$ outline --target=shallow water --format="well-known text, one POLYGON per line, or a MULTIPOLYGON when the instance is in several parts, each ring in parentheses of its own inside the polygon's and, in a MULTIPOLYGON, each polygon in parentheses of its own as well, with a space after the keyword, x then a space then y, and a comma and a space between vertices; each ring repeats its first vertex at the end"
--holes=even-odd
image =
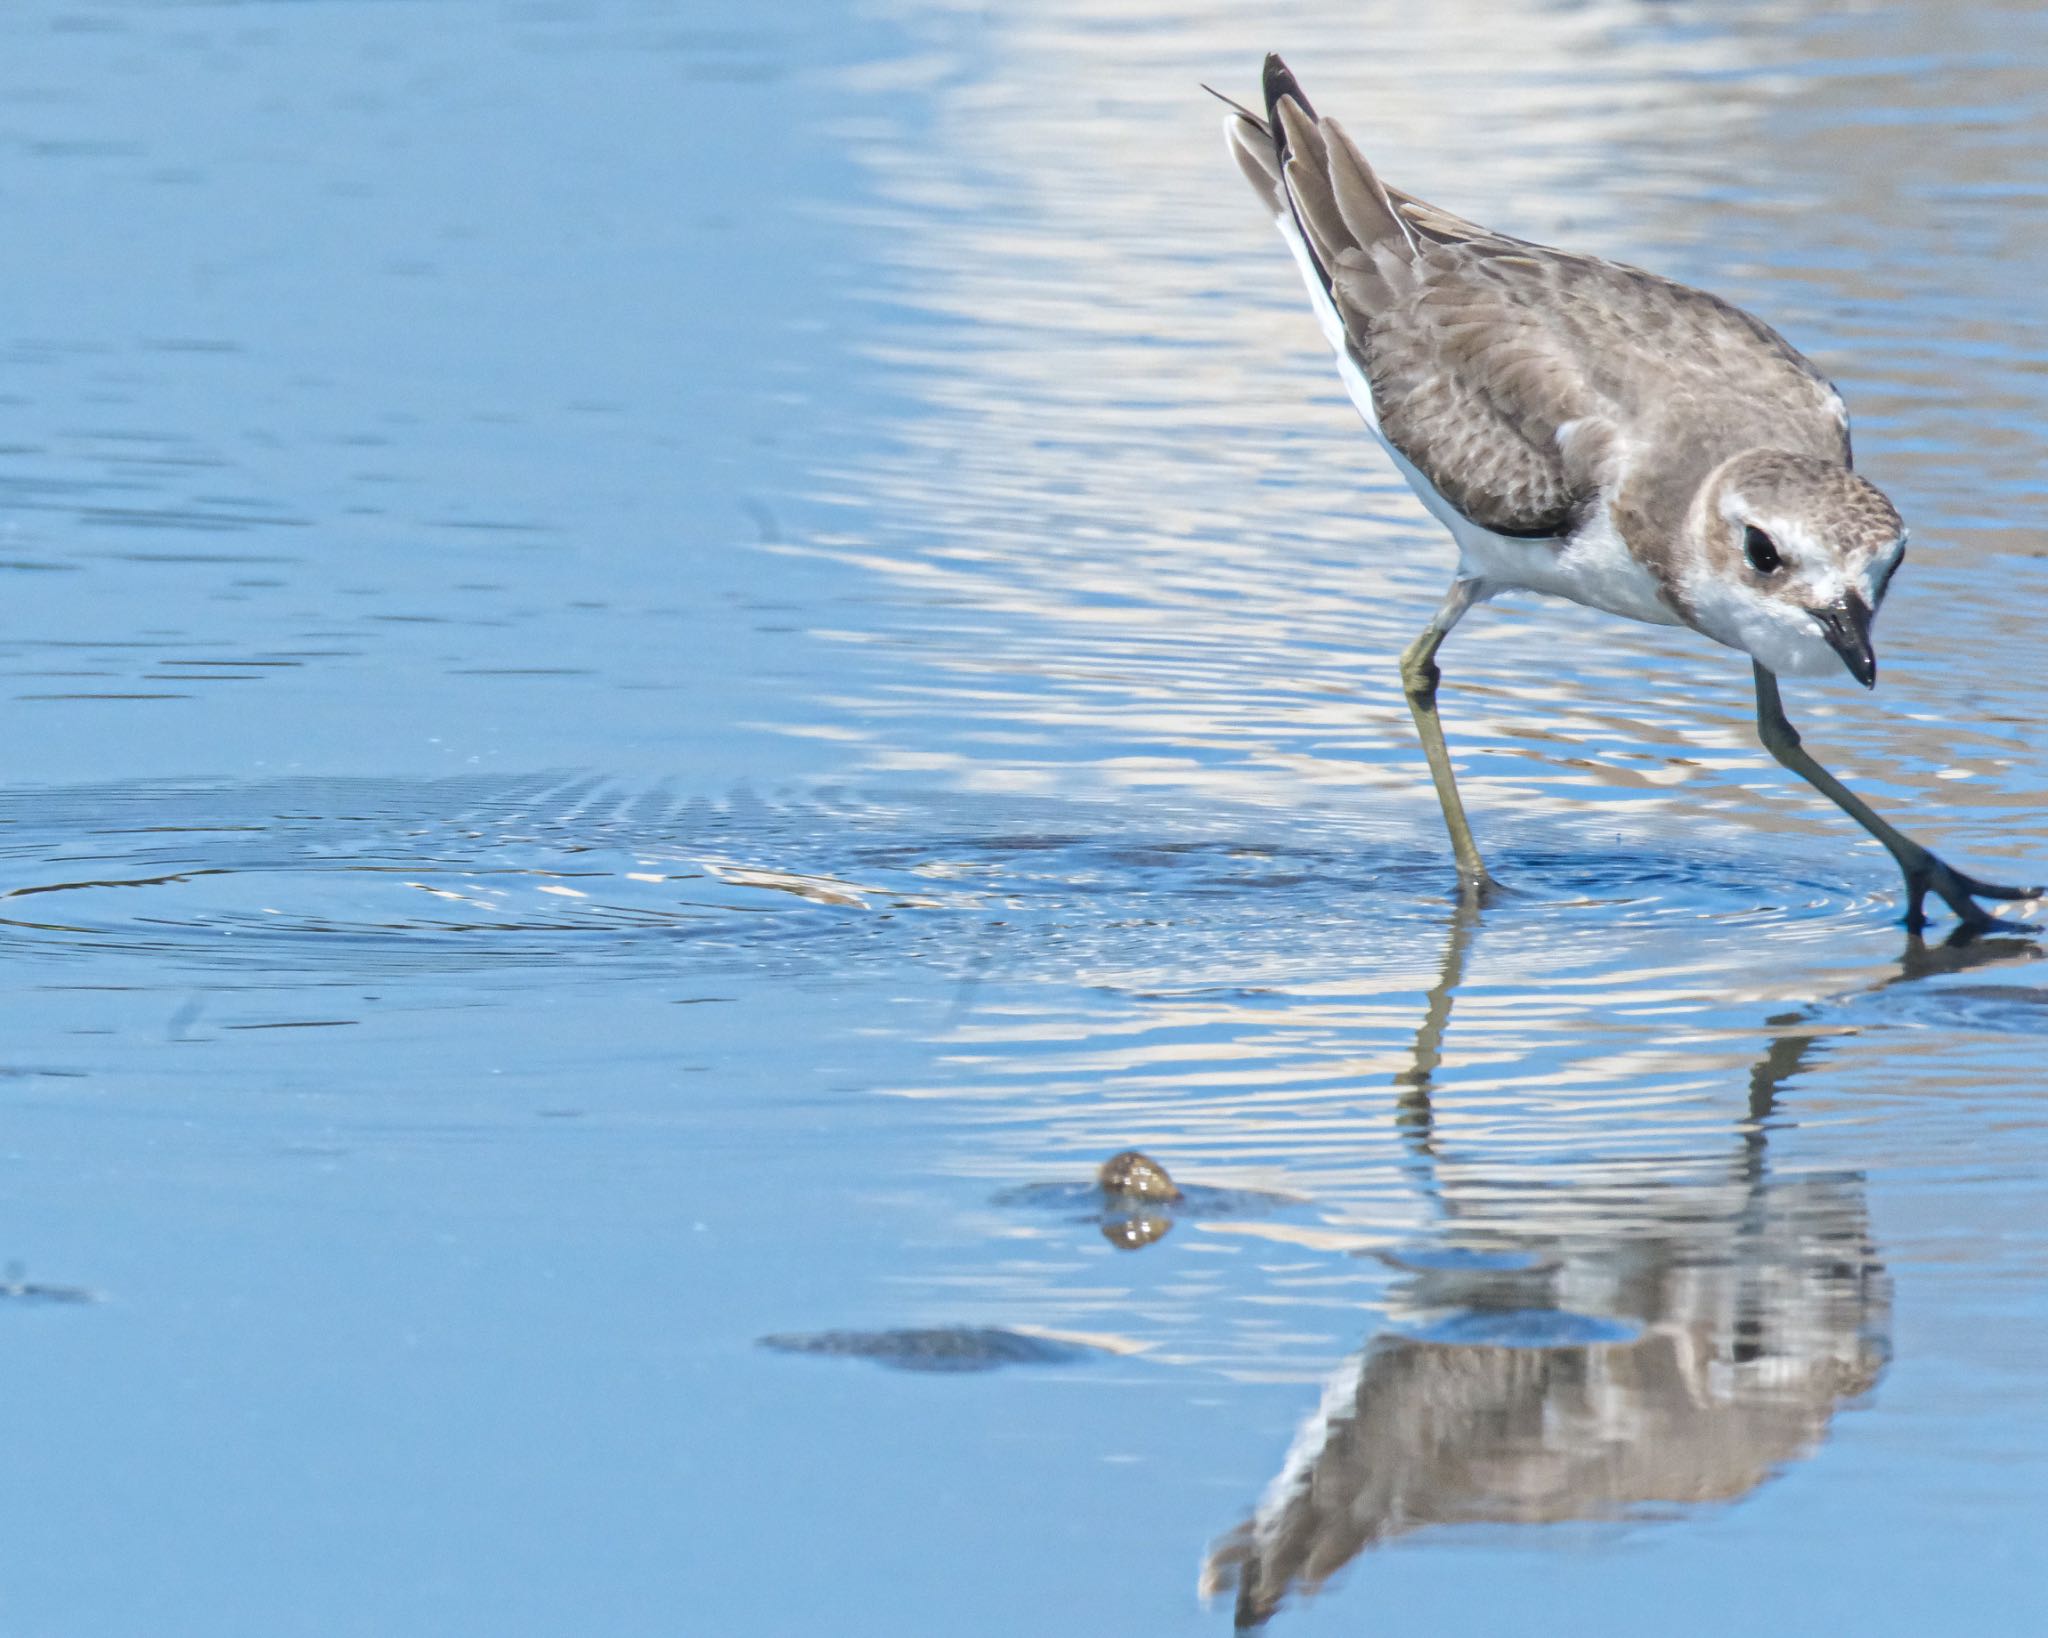
POLYGON ((2048 1352, 2048 971, 2032 938, 1908 942, 1888 862, 1754 747, 1744 665, 1700 640, 1523 599, 1482 610, 1445 650, 1445 719, 1483 845, 1513 894, 1463 915, 1391 665, 1442 589, 1448 549, 1360 433, 1196 82, 1244 93, 1273 45, 1398 181, 1474 217, 1706 282, 1779 323, 1848 393, 1863 467, 1901 502, 1915 545, 1878 629, 1883 687, 1800 683, 1788 704, 1824 757, 1971 869, 2026 880, 2041 873, 2042 329, 2048 22, 2028 9, 1520 5, 1242 13, 1163 0, 977 8, 607 0, 29 4, 0 12, 0 662, 13 686, 0 832, 0 936, 9 959, 0 1317, 9 1331, 6 1633, 1217 1632, 1427 1622, 1434 1632, 2041 1631, 2048 1352), (1171 1168, 1182 1206, 1117 1216, 1087 1186, 1100 1160, 1135 1146, 1171 1168))

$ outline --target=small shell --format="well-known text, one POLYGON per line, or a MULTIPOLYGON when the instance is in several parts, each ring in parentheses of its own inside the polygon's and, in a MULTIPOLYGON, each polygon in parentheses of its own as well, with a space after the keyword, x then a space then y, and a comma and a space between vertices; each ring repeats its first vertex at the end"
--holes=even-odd
POLYGON ((1097 1182, 1104 1194, 1119 1200, 1136 1200, 1152 1202, 1174 1202, 1181 1199, 1181 1191, 1174 1183, 1163 1166, 1140 1151, 1126 1150, 1110 1157, 1099 1169, 1097 1182))

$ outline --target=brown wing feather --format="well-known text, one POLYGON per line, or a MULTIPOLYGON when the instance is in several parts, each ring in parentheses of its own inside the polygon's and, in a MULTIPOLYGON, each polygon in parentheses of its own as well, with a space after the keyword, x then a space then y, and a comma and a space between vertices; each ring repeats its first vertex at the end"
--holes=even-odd
POLYGON ((1377 309, 1361 332, 1347 332, 1366 368, 1384 434, 1457 508, 1484 526, 1508 532, 1562 531, 1604 486, 1624 490, 1647 535, 1669 538, 1698 479, 1720 461, 1747 448, 1772 447, 1847 463, 1846 425, 1833 390, 1775 331, 1718 298, 1628 267, 1486 235, 1431 243, 1407 297, 1377 309), (1626 482, 1630 466, 1658 476, 1654 495, 1626 482), (1631 461, 1636 450, 1654 451, 1649 460, 1631 461))
POLYGON ((1553 535, 1568 527, 1576 497, 1554 432, 1495 399, 1492 369, 1505 360, 1490 290, 1457 277, 1461 269, 1443 252, 1464 242, 1448 230, 1470 227, 1386 189, 1362 154, 1335 122, 1309 113, 1290 80, 1280 89, 1268 84, 1286 197, 1344 325, 1347 342, 1368 376, 1382 433, 1460 513, 1488 528, 1519 534, 1553 535))
POLYGON ((1636 442, 1674 443, 1642 466, 1671 481, 1631 498, 1645 528, 1676 528, 1668 509, 1696 476, 1731 453, 1761 445, 1847 461, 1846 423, 1832 387, 1772 329, 1716 297, 1634 269, 1497 234, 1382 182, 1340 126, 1314 114, 1284 66, 1271 57, 1267 70, 1268 122, 1244 114, 1232 137, 1248 175, 1273 202, 1278 182, 1343 322, 1347 344, 1369 379, 1381 433, 1460 514, 1497 533, 1537 536, 1563 535, 1604 486, 1620 486, 1629 456, 1614 429, 1625 424, 1636 442), (1273 167, 1262 164, 1261 139, 1272 144, 1273 167))

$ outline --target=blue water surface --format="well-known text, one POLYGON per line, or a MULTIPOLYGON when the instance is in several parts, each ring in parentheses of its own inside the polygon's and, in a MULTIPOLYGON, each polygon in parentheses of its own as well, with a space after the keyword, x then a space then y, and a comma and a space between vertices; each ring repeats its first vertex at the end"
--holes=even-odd
POLYGON ((1444 717, 1479 837, 1512 895, 1461 911, 1393 665, 1448 579, 1449 545, 1363 438, 1277 244, 1224 155, 1203 80, 1243 96, 1276 45, 1396 182, 1508 231, 1660 267, 1763 312, 1844 386, 1862 468, 1899 500, 1915 544, 1878 630, 1884 687, 1788 686, 1791 711, 1831 765, 1971 869, 2033 881, 2048 861, 2041 732, 2043 214, 2048 27, 2030 12, 1619 4, 1222 8, 1181 1, 741 6, 723 0, 21 0, 0 12, 0 658, 8 692, 0 831, 0 1341, 8 1358, 5 1638, 159 1635, 1345 1633, 2041 1632, 2048 1353, 2048 987, 2033 938, 1908 941, 1890 863, 1755 748, 1744 663, 1697 638, 1520 598, 1480 611, 1445 650, 1444 717), (1094 1169, 1136 1147, 1172 1172, 1179 1202, 1109 1210, 1094 1169))

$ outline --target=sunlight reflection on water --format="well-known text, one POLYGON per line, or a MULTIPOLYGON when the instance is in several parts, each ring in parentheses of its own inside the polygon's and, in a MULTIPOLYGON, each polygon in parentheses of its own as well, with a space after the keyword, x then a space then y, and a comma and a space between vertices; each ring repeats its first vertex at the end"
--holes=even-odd
MULTIPOLYGON (((1433 606, 1448 572, 1448 546, 1364 438, 1315 339, 1290 267, 1216 155, 1216 111, 1194 84, 1239 85, 1249 62, 1236 20, 1135 0, 1106 15, 1051 6, 968 21, 942 8, 904 7, 901 15, 959 67, 901 133, 864 126, 856 148, 886 200, 892 259, 876 295, 911 314, 880 352, 926 407, 890 425, 887 452, 833 478, 867 516, 866 531, 816 545, 893 579, 921 617, 898 638, 914 670, 854 703, 871 726, 870 764, 1000 790, 1048 792, 1095 784, 1151 801, 1183 794, 1272 804, 1339 789, 1427 822, 1392 660, 1433 606)), ((1883 629, 1887 704, 1875 712, 1826 685, 1794 704, 1860 776, 1996 856, 2010 816, 2038 807, 2025 667, 1967 676, 1972 710, 1952 710, 1960 667, 2006 615, 1955 559, 2033 522, 2034 480, 1958 483, 1953 452, 1982 447, 2021 410, 2008 391, 1944 402, 1931 422, 1911 382, 1978 368, 1968 339, 1896 317, 1922 287, 1954 302, 1957 270, 1862 236, 1908 136, 1864 127, 1847 143, 1840 104, 1869 95, 1870 69, 1815 21, 1806 36, 1751 16, 1721 32, 1655 22, 1633 6, 1518 13, 1448 6, 1362 30, 1297 13, 1271 23, 1394 177, 1481 220, 1695 276, 1773 315, 1847 381, 1870 469, 1900 494, 1922 544, 1883 629), (1847 242, 1768 233, 1770 216, 1823 189, 1862 204, 1847 242), (1967 803, 1935 776, 1959 765, 1972 779, 1967 803)), ((1455 637, 1445 656, 1451 741, 1483 837, 1513 813, 1576 811, 1625 796, 1631 815, 1808 828, 1812 804, 1758 760, 1742 663, 1696 638, 1511 598, 1455 637)), ((2001 245, 1967 292, 1991 309, 2010 299, 1995 267, 2032 256, 2032 215, 1949 189, 1941 202, 2001 245)), ((1972 144, 1971 170, 2027 177, 2024 149, 1972 144)), ((1918 72, 1900 82, 1933 109, 1953 106, 1954 85, 1918 72)), ((2048 590, 2039 558, 2003 561, 2000 572, 2048 590)))
POLYGON ((1219 1631, 1190 1584, 1307 1633, 1391 1609, 1452 1634, 1546 1631, 1926 1631, 2038 1602, 2043 1234, 2039 946, 1905 941, 1890 867, 1756 749, 1742 663, 1698 639, 1526 600, 1484 611, 1447 648, 1446 721, 1481 838, 1512 894, 1461 915, 1392 661, 1438 596, 1450 555, 1344 405, 1287 264, 1223 157, 1204 80, 1238 93, 1279 45, 1396 180, 1506 229, 1648 263, 1757 307, 1844 382, 1866 464, 1915 524, 1874 701, 1815 686, 1791 701, 1816 747, 1971 863, 2044 857, 2039 729, 2041 212, 2048 26, 2031 10, 1452 4, 1377 14, 1146 0, 984 7, 918 0, 715 19, 670 0, 25 7, 1 15, 0 246, 0 546, 15 782, 0 798, 0 943, 17 961, 4 1100, 13 1370, 11 1607, 28 1630, 190 1630, 285 1631, 333 1608, 380 1632, 872 1632, 1219 1631), (1185 1199, 1158 1220, 1104 1211, 1087 1179, 1133 1145, 1170 1167, 1185 1199), (1683 1520, 1628 1539, 1525 1528, 1683 1520), (1370 1584, 1308 1600, 1365 1553, 1370 1584), (80 1577, 80 1540, 123 1573, 80 1577))

